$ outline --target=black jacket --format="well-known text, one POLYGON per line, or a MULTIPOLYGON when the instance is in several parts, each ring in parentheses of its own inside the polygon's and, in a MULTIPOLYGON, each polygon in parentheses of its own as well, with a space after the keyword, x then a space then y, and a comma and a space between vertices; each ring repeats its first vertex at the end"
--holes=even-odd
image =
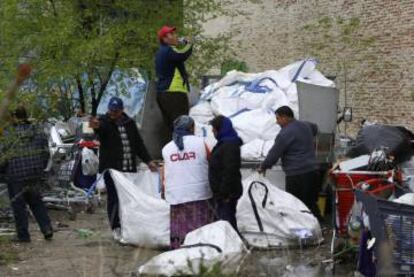
MULTIPOLYGON (((117 124, 106 115, 99 119, 100 121, 100 128, 95 131, 99 138, 100 143, 99 168, 99 172, 102 172, 106 169, 114 169, 122 171, 123 152, 121 136, 120 135, 117 124)), ((151 158, 145 146, 136 124, 136 123, 124 113, 124 124, 133 154, 133 168, 136 168, 136 157, 138 156, 143 162, 147 163, 151 161, 151 158)))
POLYGON ((243 189, 242 185, 240 167, 241 169, 241 156, 240 149, 241 143, 227 142, 222 142, 213 149, 209 162, 209 182, 215 198, 221 199, 228 198, 239 198, 242 194, 243 189))

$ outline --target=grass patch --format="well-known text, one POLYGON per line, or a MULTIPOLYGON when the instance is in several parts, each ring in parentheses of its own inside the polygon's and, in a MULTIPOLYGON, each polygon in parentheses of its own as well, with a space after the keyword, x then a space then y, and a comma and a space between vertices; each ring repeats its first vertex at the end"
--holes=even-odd
POLYGON ((8 237, 1 237, 0 235, 0 266, 4 265, 8 265, 12 263, 17 262, 19 259, 18 253, 16 249, 13 246, 8 237))

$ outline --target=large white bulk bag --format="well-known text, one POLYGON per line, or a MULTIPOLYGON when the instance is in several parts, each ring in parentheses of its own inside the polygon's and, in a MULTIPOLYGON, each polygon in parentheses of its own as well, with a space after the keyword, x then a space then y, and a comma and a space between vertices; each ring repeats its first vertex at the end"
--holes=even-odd
POLYGON ((243 253, 247 253, 247 249, 238 235, 228 222, 224 221, 219 221, 199 228, 187 234, 183 246, 179 249, 165 252, 152 258, 138 269, 138 274, 153 275, 157 276, 192 275, 196 275, 200 273, 201 264, 204 268, 209 268, 220 263, 224 265, 222 269, 224 273, 230 273, 234 272, 242 257, 243 253))
POLYGON ((293 246, 301 244, 311 244, 320 243, 322 239, 321 229, 318 221, 301 201, 292 195, 280 189, 273 185, 264 177, 256 173, 243 180, 243 194, 238 203, 236 216, 239 230, 243 236, 251 246, 259 248, 267 248, 293 246))
POLYGON ((159 185, 156 176, 148 170, 140 171, 137 173, 124 173, 114 170, 109 170, 115 185, 119 200, 119 213, 121 225, 121 242, 127 244, 131 244, 143 247, 152 248, 164 248, 170 246, 170 206, 165 200, 161 199, 156 191, 159 185))
POLYGON ((231 119, 234 127, 245 144, 252 141, 255 139, 269 140, 274 139, 279 132, 281 128, 276 124, 276 120, 274 112, 270 110, 260 109, 255 109, 257 110, 247 111, 239 114, 231 119))
POLYGON ((238 97, 230 97, 224 98, 218 97, 214 97, 211 102, 211 108, 215 115, 222 115, 228 117, 232 116, 243 110, 252 108, 249 105, 248 101, 245 100, 238 97))
POLYGON ((261 160, 263 159, 262 154, 265 141, 264 141, 260 139, 255 139, 241 146, 241 154, 242 160, 247 161, 254 161, 261 160))
POLYGON ((210 104, 209 102, 201 102, 191 108, 189 114, 196 122, 200 122, 201 123, 206 124, 214 118, 214 114, 210 104))

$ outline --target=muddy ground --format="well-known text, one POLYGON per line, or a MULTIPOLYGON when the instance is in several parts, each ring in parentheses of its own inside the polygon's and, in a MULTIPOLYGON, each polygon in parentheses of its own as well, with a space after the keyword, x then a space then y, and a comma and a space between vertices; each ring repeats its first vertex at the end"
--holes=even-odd
MULTIPOLYGON (((107 223, 106 215, 103 208, 99 208, 94 214, 79 213, 75 221, 69 220, 65 211, 54 211, 50 212, 56 231, 53 241, 48 242, 43 239, 35 223, 31 222, 32 244, 13 244, 3 241, 0 251, 7 254, 7 260, 0 264, 0 276, 23 276, 27 277, 36 276, 63 276, 67 277, 92 276, 130 276, 139 266, 158 253, 157 251, 136 248, 131 246, 121 246, 113 241, 107 223)), ((330 258, 329 249, 330 231, 326 229, 325 234, 326 242, 320 246, 303 250, 265 251, 254 251, 243 264, 240 273, 236 276, 333 276, 331 270, 332 264, 322 262, 330 258)), ((336 266, 336 276, 354 276, 352 262, 336 266)))

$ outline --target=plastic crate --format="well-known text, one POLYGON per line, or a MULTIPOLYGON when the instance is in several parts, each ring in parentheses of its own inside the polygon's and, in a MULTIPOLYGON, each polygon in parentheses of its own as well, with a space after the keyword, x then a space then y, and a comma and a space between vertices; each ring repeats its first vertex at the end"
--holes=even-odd
MULTIPOLYGON (((412 276, 414 273, 414 206, 396 203, 375 197, 357 189, 356 194, 358 201, 362 202, 365 210, 369 217, 370 228, 372 235, 376 238, 375 251, 377 257, 381 258, 380 247, 383 243, 388 243, 391 249, 392 264, 395 266, 389 274, 397 275, 412 276)), ((382 271, 387 270, 391 269, 383 269, 382 271)))

